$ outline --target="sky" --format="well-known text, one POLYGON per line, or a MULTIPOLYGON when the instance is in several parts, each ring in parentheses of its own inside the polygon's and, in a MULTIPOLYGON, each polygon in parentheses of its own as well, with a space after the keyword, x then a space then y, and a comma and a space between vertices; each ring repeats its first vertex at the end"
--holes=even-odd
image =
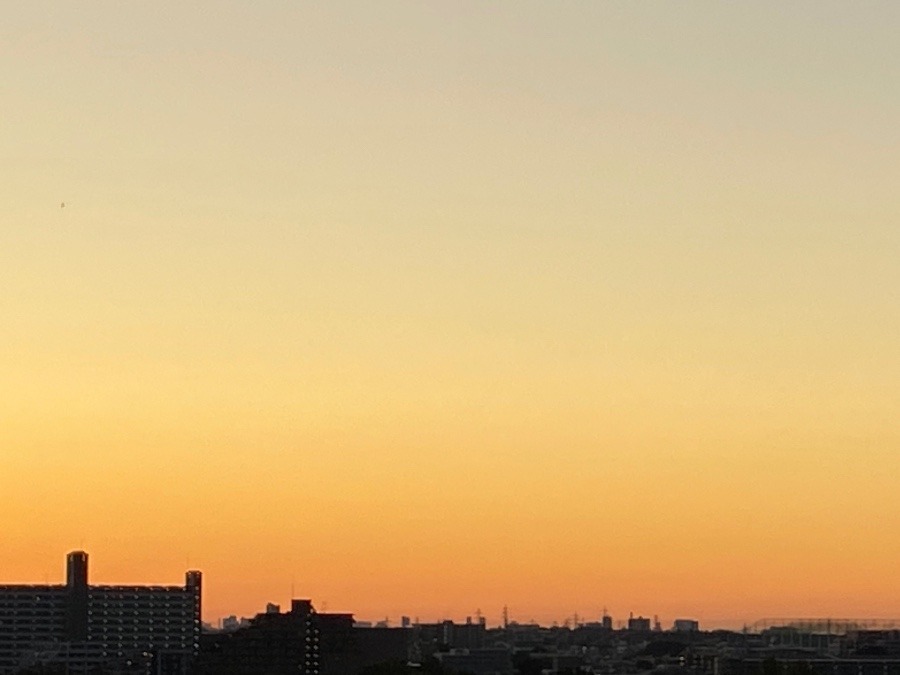
POLYGON ((353 612, 360 618, 463 618, 480 610, 492 625, 505 604, 516 621, 637 615, 698 618, 702 625, 738 626, 772 616, 900 617, 897 564, 900 555, 900 161, 900 4, 889 2, 624 3, 562 2, 145 2, 37 0, 5 6, 0 43, 0 582, 59 582, 68 550, 87 549, 94 583, 179 583, 188 567, 204 570, 204 619, 260 612, 266 603, 310 596, 320 610, 353 612))

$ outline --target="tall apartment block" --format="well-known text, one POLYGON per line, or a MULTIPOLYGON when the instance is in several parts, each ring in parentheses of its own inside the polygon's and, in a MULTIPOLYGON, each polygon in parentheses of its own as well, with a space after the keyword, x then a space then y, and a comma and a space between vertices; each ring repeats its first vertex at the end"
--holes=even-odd
POLYGON ((77 550, 67 555, 65 585, 0 585, 0 675, 12 675, 21 671, 38 671, 42 668, 64 667, 66 673, 130 673, 152 675, 183 675, 189 672, 192 660, 199 650, 201 625, 201 597, 202 577, 199 571, 187 571, 184 586, 136 586, 92 585, 88 584, 88 555, 77 550))

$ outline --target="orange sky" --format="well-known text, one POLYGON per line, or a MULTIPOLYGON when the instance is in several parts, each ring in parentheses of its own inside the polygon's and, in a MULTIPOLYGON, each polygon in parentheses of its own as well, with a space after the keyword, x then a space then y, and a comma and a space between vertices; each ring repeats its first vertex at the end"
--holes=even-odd
POLYGON ((506 604, 517 621, 642 614, 735 626, 767 616, 898 616, 900 428, 900 228, 896 228, 900 103, 894 3, 721 6, 391 2, 310 7, 288 3, 197 2, 191 7, 36 1, 10 10, 0 29, 0 72, 4 86, 0 219, 0 496, 1 582, 60 581, 67 550, 89 550, 94 582, 180 583, 188 566, 205 571, 205 618, 251 614, 294 594, 363 618, 463 618, 480 609, 493 625, 506 604))

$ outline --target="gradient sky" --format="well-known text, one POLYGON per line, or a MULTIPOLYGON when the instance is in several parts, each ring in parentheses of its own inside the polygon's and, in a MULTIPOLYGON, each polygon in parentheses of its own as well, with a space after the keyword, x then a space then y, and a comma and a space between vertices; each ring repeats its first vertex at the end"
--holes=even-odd
POLYGON ((507 603, 515 620, 636 614, 699 618, 704 625, 737 625, 766 616, 899 616, 900 529, 900 4, 893 2, 616 3, 582 2, 152 2, 33 1, 5 5, 0 37, 0 582, 59 581, 66 551, 88 549, 94 582, 179 582, 187 566, 205 571, 205 619, 254 612, 295 595, 362 617, 462 618, 479 608, 493 625, 507 603))

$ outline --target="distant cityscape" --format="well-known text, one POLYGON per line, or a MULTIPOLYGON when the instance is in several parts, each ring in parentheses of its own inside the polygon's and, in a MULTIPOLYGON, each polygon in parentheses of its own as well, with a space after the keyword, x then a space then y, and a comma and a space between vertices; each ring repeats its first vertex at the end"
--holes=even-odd
POLYGON ((77 550, 66 557, 65 584, 0 584, 0 675, 75 674, 189 675, 218 674, 390 675, 408 673, 472 675, 900 675, 900 621, 889 619, 763 619, 739 631, 705 630, 695 618, 677 618, 667 627, 656 617, 633 616, 616 622, 605 611, 595 621, 578 616, 551 626, 512 621, 506 607, 500 626, 490 627, 480 612, 462 622, 447 620, 427 623, 405 616, 393 627, 389 621, 355 621, 353 614, 318 612, 309 599, 292 599, 289 609, 270 603, 253 618, 226 617, 214 625, 202 623, 202 572, 187 571, 183 585, 90 585, 87 553, 77 550))

